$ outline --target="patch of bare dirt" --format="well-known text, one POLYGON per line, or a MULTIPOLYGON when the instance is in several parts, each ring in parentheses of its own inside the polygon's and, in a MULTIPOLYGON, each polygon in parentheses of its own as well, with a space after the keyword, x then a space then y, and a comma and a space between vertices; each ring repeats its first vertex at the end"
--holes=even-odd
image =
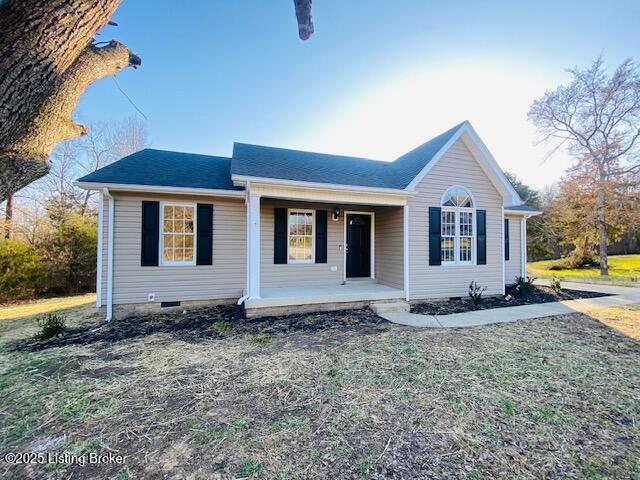
POLYGON ((390 326, 388 322, 365 309, 273 316, 250 319, 234 318, 235 306, 217 306, 207 308, 195 309, 184 314, 178 312, 136 315, 107 323, 91 324, 76 328, 69 329, 60 337, 41 342, 35 342, 29 339, 21 339, 8 347, 12 350, 24 350, 35 351, 72 345, 86 345, 96 343, 115 343, 161 333, 169 334, 174 338, 189 342, 201 342, 207 340, 217 340, 246 335, 263 335, 274 336, 298 332, 311 334, 326 330, 342 330, 357 329, 362 333, 388 330, 390 326), (216 322, 223 327, 214 328, 216 322))

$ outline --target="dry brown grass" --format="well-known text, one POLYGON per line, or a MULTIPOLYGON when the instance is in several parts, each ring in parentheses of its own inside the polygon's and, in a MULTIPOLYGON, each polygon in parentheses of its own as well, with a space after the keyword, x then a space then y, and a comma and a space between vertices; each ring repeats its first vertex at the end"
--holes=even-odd
POLYGON ((63 297, 58 297, 34 300, 27 302, 22 302, 10 305, 0 306, 0 320, 22 318, 44 313, 56 311, 78 306, 83 305, 95 304, 96 299, 96 295, 92 293, 90 294, 78 295, 63 297))
POLYGON ((344 313, 338 317, 311 315, 298 319, 298 325, 345 321, 346 327, 322 330, 278 332, 270 327, 268 344, 255 341, 256 333, 230 334, 221 338, 186 336, 166 331, 121 339, 27 351, 12 351, 17 333, 4 342, 0 366, 0 453, 23 450, 65 434, 63 452, 109 451, 127 454, 127 467, 99 467, 13 468, 10 473, 22 476, 92 478, 118 475, 122 478, 228 478, 232 477, 269 478, 632 478, 640 469, 640 438, 639 423, 640 343, 584 315, 576 314, 522 322, 456 330, 415 329, 387 324, 365 327, 344 313))
POLYGON ((612 328, 630 337, 640 340, 640 305, 630 305, 622 307, 613 307, 590 312, 590 316, 597 319, 612 328))

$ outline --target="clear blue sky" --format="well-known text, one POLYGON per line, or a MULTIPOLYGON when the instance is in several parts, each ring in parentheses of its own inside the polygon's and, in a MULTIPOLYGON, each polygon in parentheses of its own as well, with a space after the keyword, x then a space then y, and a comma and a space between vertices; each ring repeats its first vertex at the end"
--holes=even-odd
MULTIPOLYGON (((531 101, 567 78, 564 68, 575 65, 584 66, 601 53, 610 67, 629 57, 638 57, 640 4, 637 0, 595 1, 478 2, 314 0, 315 35, 306 42, 299 41, 292 0, 212 1, 124 0, 113 18, 120 26, 103 28, 99 40, 119 39, 143 58, 141 69, 121 71, 116 80, 148 118, 148 126, 153 148, 229 156, 235 141, 362 156, 389 160, 464 119, 470 119, 501 165, 538 187, 557 179, 569 161, 561 156, 541 164, 544 148, 532 148, 533 130, 524 117, 531 101)), ((76 112, 85 122, 117 120, 137 113, 108 77, 92 85, 81 100, 76 112)))

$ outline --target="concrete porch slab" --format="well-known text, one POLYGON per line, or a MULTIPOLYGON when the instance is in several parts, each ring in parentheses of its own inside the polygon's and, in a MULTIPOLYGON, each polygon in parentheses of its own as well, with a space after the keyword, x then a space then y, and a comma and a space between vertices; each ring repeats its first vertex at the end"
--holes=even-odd
POLYGON ((357 283, 338 284, 330 285, 261 288, 261 298, 250 298, 245 301, 245 309, 250 309, 299 305, 365 302, 383 300, 404 300, 405 296, 404 290, 394 288, 387 285, 367 282, 357 283))

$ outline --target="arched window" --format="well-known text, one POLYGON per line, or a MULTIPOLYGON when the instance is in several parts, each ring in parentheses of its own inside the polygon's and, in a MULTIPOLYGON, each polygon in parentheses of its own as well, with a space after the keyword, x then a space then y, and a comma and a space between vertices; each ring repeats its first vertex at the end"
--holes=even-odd
POLYGON ((451 187, 445 194, 442 199, 442 206, 461 207, 473 207, 473 202, 471 197, 467 190, 462 187, 456 187, 451 187))
POLYGON ((475 204, 471 195, 464 187, 454 186, 447 190, 441 201, 441 256, 442 264, 472 264, 475 259, 475 229, 474 222, 475 204))

